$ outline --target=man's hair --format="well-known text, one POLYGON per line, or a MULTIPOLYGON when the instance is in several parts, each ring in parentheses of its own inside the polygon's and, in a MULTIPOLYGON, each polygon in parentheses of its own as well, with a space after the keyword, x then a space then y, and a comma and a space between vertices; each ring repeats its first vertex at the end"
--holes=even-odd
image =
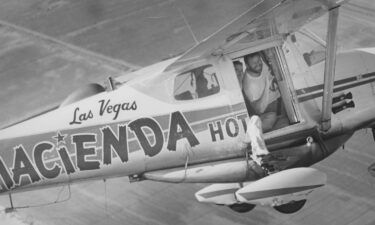
POLYGON ((254 57, 257 56, 261 57, 261 56, 260 52, 253 52, 255 53, 251 53, 249 54, 244 56, 244 61, 246 65, 247 67, 248 65, 248 61, 249 59, 254 57))
POLYGON ((241 62, 237 60, 233 62, 234 66, 239 65, 243 66, 242 62, 241 62))

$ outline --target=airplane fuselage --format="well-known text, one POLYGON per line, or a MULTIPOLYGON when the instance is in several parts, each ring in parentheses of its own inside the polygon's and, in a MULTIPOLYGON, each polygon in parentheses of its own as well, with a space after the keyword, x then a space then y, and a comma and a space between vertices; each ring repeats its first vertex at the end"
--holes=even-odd
MULTIPOLYGON (((166 87, 173 86, 173 73, 136 80, 124 84, 116 90, 101 93, 65 106, 40 116, 0 131, 0 192, 5 193, 73 182, 84 180, 123 176, 141 175, 150 172, 178 168, 185 168, 196 165, 214 163, 234 159, 246 160, 247 145, 243 142, 246 128, 246 119, 249 115, 233 69, 231 59, 212 59, 208 63, 214 65, 219 76, 225 74, 218 80, 222 84, 220 93, 205 98, 181 102, 175 100, 166 87)), ((335 91, 352 92, 356 108, 344 109, 332 117, 332 128, 327 132, 321 132, 319 125, 321 108, 322 84, 320 68, 315 68, 315 74, 294 74, 290 75, 294 92, 291 98, 295 102, 297 122, 265 134, 265 140, 268 148, 276 157, 284 159, 278 166, 282 169, 311 165, 327 157, 345 143, 357 129, 372 126, 375 111, 374 96, 375 67, 371 63, 371 59, 375 59, 374 52, 364 51, 356 51, 342 54, 338 56, 335 91), (347 65, 348 61, 356 63, 347 65)), ((237 181, 254 180, 260 177, 249 176, 237 181)))

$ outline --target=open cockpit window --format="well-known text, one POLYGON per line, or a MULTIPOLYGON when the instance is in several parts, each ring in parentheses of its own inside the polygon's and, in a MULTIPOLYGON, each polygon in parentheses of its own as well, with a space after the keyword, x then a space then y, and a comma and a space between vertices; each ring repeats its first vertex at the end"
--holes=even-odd
POLYGON ((233 60, 233 64, 243 95, 249 114, 250 115, 257 115, 261 118, 263 126, 263 132, 267 132, 285 127, 298 122, 295 111, 291 94, 288 83, 285 78, 284 71, 277 47, 271 48, 237 57, 233 60))
POLYGON ((212 65, 205 65, 200 67, 193 69, 183 73, 176 76, 174 84, 174 98, 177 100, 189 100, 193 99, 202 98, 213 95, 219 92, 220 88, 214 68, 212 65))

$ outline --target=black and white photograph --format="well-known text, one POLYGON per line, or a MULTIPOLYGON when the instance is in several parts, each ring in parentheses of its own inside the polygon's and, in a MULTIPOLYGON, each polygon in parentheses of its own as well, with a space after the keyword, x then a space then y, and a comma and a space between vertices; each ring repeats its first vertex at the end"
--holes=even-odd
POLYGON ((0 0, 0 225, 318 225, 375 225, 375 1, 369 0, 0 0))

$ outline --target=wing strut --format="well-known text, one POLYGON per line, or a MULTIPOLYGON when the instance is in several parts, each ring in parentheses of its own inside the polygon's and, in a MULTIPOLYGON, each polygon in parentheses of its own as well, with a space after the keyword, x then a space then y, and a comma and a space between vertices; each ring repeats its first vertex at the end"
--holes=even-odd
POLYGON ((331 127, 331 117, 332 99, 334 82, 335 72, 336 57, 337 41, 337 36, 336 38, 338 21, 339 10, 339 6, 329 9, 329 17, 327 33, 327 39, 326 58, 324 72, 324 84, 323 97, 322 108, 321 129, 324 131, 328 131, 331 127))

